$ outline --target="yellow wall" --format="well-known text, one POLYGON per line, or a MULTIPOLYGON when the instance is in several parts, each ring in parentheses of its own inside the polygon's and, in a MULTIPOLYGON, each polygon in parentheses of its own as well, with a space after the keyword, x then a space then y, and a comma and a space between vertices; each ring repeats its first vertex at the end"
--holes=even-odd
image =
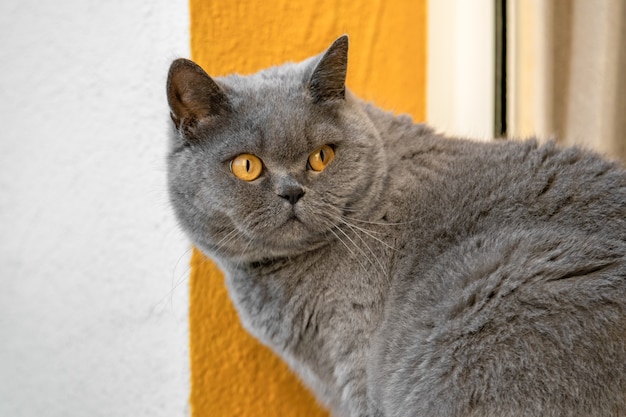
MULTIPOLYGON (((190 0, 192 58, 214 77, 234 72, 246 74, 287 61, 297 61, 321 52, 339 35, 346 33, 351 37, 347 87, 366 100, 372 100, 382 107, 400 113, 410 113, 417 121, 425 118, 426 20, 426 0, 371 0, 355 1, 320 0, 314 1, 290 0, 242 1, 190 0)), ((315 401, 279 359, 245 333, 228 298, 221 273, 210 260, 195 250, 191 263, 190 307, 191 405, 193 417, 280 416, 322 416, 328 414, 315 405, 315 401)))

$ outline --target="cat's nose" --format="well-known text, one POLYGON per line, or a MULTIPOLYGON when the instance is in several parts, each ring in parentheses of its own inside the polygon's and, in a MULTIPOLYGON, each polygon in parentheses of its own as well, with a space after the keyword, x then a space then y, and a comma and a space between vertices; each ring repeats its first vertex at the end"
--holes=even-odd
POLYGON ((283 188, 279 194, 280 197, 288 201, 294 206, 305 193, 302 187, 298 185, 290 185, 283 188))

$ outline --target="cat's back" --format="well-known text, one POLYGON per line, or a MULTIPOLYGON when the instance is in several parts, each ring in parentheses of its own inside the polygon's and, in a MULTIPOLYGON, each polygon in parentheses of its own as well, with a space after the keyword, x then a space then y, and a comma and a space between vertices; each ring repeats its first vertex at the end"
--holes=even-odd
POLYGON ((392 198, 391 217, 407 223, 386 316, 372 373, 377 386, 384 387, 377 395, 389 415, 405 415, 409 412, 426 415, 472 415, 611 416, 626 415, 626 174, 620 166, 577 148, 561 149, 552 144, 540 145, 535 142, 484 144, 437 137, 433 132, 424 131, 409 142, 399 137, 389 148, 392 198))
MULTIPOLYGON (((439 229, 441 234, 450 235, 457 233, 462 236, 506 224, 539 224, 560 225, 591 233, 601 232, 616 239, 626 239, 626 170, 617 162, 607 160, 594 153, 575 147, 561 148, 553 143, 540 144, 536 140, 479 142, 441 136, 424 126, 398 122, 407 126, 401 135, 391 136, 387 151, 390 177, 390 215, 394 220, 411 222, 421 229, 439 229)), ((430 234, 426 239, 432 241, 430 234)))

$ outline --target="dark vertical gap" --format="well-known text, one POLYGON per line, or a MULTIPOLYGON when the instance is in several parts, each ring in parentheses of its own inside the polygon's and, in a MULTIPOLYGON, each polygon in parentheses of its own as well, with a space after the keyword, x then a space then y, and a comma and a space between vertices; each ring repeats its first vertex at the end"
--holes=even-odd
POLYGON ((548 15, 549 34, 551 41, 549 53, 549 83, 551 90, 551 102, 547 103, 548 119, 551 123, 550 134, 555 134, 557 141, 564 141, 570 133, 567 128, 568 100, 572 67, 573 35, 573 15, 574 3, 568 0, 561 0, 549 2, 548 15))
POLYGON ((507 83, 506 72, 507 50, 507 13, 506 6, 507 0, 495 0, 495 87, 494 138, 506 138, 507 132, 507 122, 506 118, 507 112, 507 102, 506 91, 507 83))

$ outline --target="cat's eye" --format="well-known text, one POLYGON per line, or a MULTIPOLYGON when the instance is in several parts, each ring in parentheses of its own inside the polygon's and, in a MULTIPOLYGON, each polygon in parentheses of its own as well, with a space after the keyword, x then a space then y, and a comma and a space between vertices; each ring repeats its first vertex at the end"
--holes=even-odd
POLYGON ((230 171, 238 178, 245 181, 252 181, 258 178, 262 172, 263 164, 259 158, 251 154, 241 154, 234 158, 230 163, 230 171))
POLYGON ((334 159, 335 153, 333 147, 329 145, 324 145, 319 148, 309 155, 308 164, 311 169, 315 171, 320 172, 334 159))

